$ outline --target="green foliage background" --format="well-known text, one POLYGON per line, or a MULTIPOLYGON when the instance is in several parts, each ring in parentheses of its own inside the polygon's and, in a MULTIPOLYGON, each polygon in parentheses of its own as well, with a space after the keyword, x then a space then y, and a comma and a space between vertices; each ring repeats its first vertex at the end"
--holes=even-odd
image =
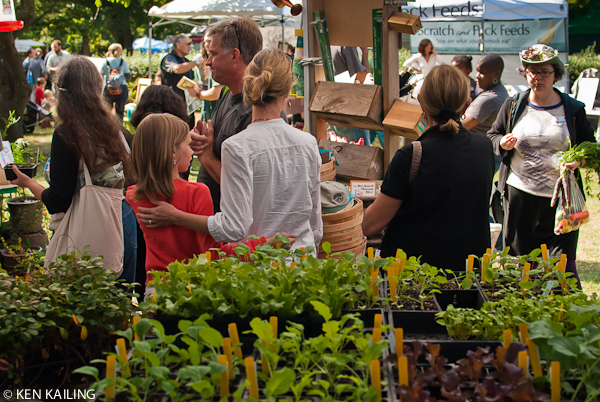
POLYGON ((595 68, 600 70, 600 56, 593 51, 596 44, 594 43, 586 49, 574 54, 569 56, 568 60, 569 64, 569 68, 570 82, 573 83, 578 77, 582 71, 588 68, 595 68))

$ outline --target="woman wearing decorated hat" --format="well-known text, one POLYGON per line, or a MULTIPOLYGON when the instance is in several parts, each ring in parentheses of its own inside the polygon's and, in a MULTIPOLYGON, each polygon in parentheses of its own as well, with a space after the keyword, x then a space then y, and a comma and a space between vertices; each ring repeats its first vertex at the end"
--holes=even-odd
MULTIPOLYGON (((575 263, 578 238, 578 231, 557 235, 553 232, 556 208, 550 206, 554 186, 559 176, 555 155, 585 141, 595 142, 593 131, 587 119, 584 104, 557 90, 552 85, 564 77, 565 69, 557 51, 550 46, 537 44, 520 52, 520 57, 529 89, 506 100, 499 112, 497 118, 488 134, 494 146, 495 153, 503 157, 498 186, 501 194, 504 214, 503 227, 505 246, 509 246, 511 255, 521 255, 529 253, 543 244, 547 245, 550 258, 559 258, 563 253, 567 255, 567 271, 572 272, 579 282, 575 263)), ((578 161, 563 166, 574 171, 581 165, 578 161)))

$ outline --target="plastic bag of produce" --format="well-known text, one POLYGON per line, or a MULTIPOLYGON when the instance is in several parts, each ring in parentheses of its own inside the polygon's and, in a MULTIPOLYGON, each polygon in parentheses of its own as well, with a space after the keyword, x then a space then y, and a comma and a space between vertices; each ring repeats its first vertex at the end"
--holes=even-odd
POLYGON ((589 213, 586 206, 585 199, 581 190, 573 173, 571 173, 565 178, 566 174, 561 175, 557 181, 553 197, 551 202, 551 206, 558 205, 556 212, 555 225, 554 231, 556 235, 564 234, 578 229, 583 224, 588 222, 589 218, 589 213))

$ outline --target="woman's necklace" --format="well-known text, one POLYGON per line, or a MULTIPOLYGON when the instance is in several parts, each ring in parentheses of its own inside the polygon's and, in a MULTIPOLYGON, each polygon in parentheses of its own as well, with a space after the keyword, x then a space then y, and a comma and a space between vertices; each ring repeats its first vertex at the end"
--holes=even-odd
POLYGON ((272 119, 270 118, 254 118, 256 119, 252 119, 251 124, 258 121, 268 121, 272 119))

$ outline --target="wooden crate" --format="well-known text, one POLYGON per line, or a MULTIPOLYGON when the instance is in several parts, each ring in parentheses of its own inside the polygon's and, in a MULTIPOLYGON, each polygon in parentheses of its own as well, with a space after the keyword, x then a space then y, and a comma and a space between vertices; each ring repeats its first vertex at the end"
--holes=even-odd
POLYGON ((388 23, 391 30, 397 32, 414 35, 422 28, 420 17, 417 15, 408 14, 400 12, 397 12, 388 19, 388 23))
POLYGON ((336 176, 349 179, 366 180, 379 180, 383 179, 384 170, 383 161, 383 152, 382 148, 336 142, 327 140, 319 140, 319 149, 329 149, 333 152, 338 164, 335 167, 336 176))
POLYGON ((419 137, 425 129, 425 118, 420 105, 411 104, 404 102, 396 101, 393 105, 383 121, 383 125, 391 130, 392 134, 398 135, 412 139, 418 139, 419 137))
POLYGON ((317 84, 310 103, 310 111, 320 118, 332 125, 380 131, 384 131, 381 119, 383 103, 381 86, 375 85, 368 85, 341 83, 326 81, 320 81, 317 84))

